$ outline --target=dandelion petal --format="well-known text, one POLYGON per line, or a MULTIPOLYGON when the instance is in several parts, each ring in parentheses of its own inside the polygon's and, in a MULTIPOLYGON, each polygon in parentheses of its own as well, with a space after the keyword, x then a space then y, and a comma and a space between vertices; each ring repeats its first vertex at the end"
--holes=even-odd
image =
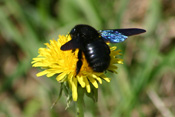
POLYGON ((89 82, 85 76, 84 79, 86 85, 86 89, 89 94, 91 91, 91 90, 89 82))
POLYGON ((95 88, 98 88, 98 84, 96 80, 94 78, 90 77, 88 77, 88 78, 95 88))
POLYGON ((77 79, 75 78, 73 78, 72 85, 72 96, 74 101, 77 101, 78 96, 77 91, 77 79))
POLYGON ((85 86, 85 81, 83 79, 85 78, 78 76, 77 75, 77 79, 82 88, 86 87, 85 86))

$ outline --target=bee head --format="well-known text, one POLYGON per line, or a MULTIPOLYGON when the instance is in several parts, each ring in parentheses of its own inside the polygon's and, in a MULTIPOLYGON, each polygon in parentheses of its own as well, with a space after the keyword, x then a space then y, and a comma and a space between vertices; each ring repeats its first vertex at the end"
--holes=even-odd
POLYGON ((88 25, 80 24, 81 25, 76 25, 70 32, 70 34, 71 38, 75 40, 80 43, 88 43, 95 40, 95 39, 99 37, 99 34, 97 30, 92 27, 88 25))
POLYGON ((86 25, 80 24, 82 25, 77 25, 69 32, 71 33, 69 33, 72 39, 63 45, 61 46, 61 50, 69 50, 79 48, 84 48, 84 44, 85 45, 94 41, 95 40, 99 39, 99 35, 100 35, 97 30, 96 30, 92 27, 88 25, 86 25))

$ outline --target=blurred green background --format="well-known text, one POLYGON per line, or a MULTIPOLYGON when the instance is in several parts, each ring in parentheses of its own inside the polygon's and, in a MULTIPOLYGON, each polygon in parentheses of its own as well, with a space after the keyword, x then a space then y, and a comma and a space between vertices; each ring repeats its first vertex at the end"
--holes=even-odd
POLYGON ((57 39, 58 35, 68 34, 72 27, 77 24, 88 24, 99 30, 102 29, 129 28, 143 28, 147 30, 147 33, 137 36, 131 37, 123 43, 116 44, 122 51, 124 61, 124 65, 118 65, 118 75, 113 74, 109 77, 112 77, 111 83, 104 82, 99 88, 99 94, 98 101, 96 104, 90 99, 86 97, 85 105, 85 117, 94 117, 98 116, 103 117, 156 117, 170 117, 175 115, 175 0, 0 0, 0 117, 30 117, 34 116, 53 117, 71 117, 75 116, 75 104, 71 103, 70 108, 65 111, 66 103, 66 99, 64 95, 62 97, 54 107, 52 110, 50 108, 57 98, 59 94, 60 85, 52 78, 49 79, 45 77, 36 78, 36 75, 41 69, 31 68, 31 62, 32 58, 37 56, 39 47, 45 47, 43 43, 49 42, 49 39, 57 39))

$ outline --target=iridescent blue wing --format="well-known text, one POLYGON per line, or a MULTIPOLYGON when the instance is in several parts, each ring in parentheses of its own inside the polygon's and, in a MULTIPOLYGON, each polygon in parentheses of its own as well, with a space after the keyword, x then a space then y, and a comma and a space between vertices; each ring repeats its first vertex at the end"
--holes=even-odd
POLYGON ((128 29, 121 29, 107 30, 101 30, 97 31, 101 34, 101 38, 102 37, 104 41, 113 43, 117 43, 125 41, 128 37, 129 36, 135 35, 146 32, 146 30, 142 29, 134 28, 130 28, 128 29))

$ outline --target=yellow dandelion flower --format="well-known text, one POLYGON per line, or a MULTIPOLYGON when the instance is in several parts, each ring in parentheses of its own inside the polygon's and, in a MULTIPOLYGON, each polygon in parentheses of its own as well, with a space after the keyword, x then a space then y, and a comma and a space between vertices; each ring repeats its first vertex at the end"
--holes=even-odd
MULTIPOLYGON (((77 101, 78 96, 78 92, 77 90, 79 84, 82 88, 86 88, 87 93, 91 93, 91 84, 96 88, 98 88, 98 83, 102 84, 102 80, 104 80, 108 82, 110 82, 110 78, 109 78, 103 73, 99 73, 95 72, 89 67, 84 55, 82 60, 83 64, 79 73, 75 77, 76 71, 76 64, 78 60, 77 56, 78 52, 77 48, 75 52, 72 52, 72 50, 64 51, 60 50, 60 47, 70 40, 71 40, 71 38, 68 34, 67 36, 62 35, 64 36, 59 35, 59 39, 57 41, 55 40, 50 40, 50 44, 46 43, 47 48, 40 48, 39 51, 39 55, 35 58, 33 58, 32 65, 34 67, 40 67, 44 69, 44 71, 38 73, 37 76, 41 76, 45 75, 48 77, 52 77, 53 75, 57 75, 56 80, 59 82, 68 82, 70 88, 72 92, 72 97, 74 101, 77 101)), ((115 57, 118 55, 121 55, 120 50, 115 50, 118 48, 116 47, 111 47, 110 49, 111 53, 110 54, 111 60, 110 65, 107 70, 113 72, 117 73, 116 71, 117 67, 116 64, 122 64, 123 60, 119 58, 115 57)))

